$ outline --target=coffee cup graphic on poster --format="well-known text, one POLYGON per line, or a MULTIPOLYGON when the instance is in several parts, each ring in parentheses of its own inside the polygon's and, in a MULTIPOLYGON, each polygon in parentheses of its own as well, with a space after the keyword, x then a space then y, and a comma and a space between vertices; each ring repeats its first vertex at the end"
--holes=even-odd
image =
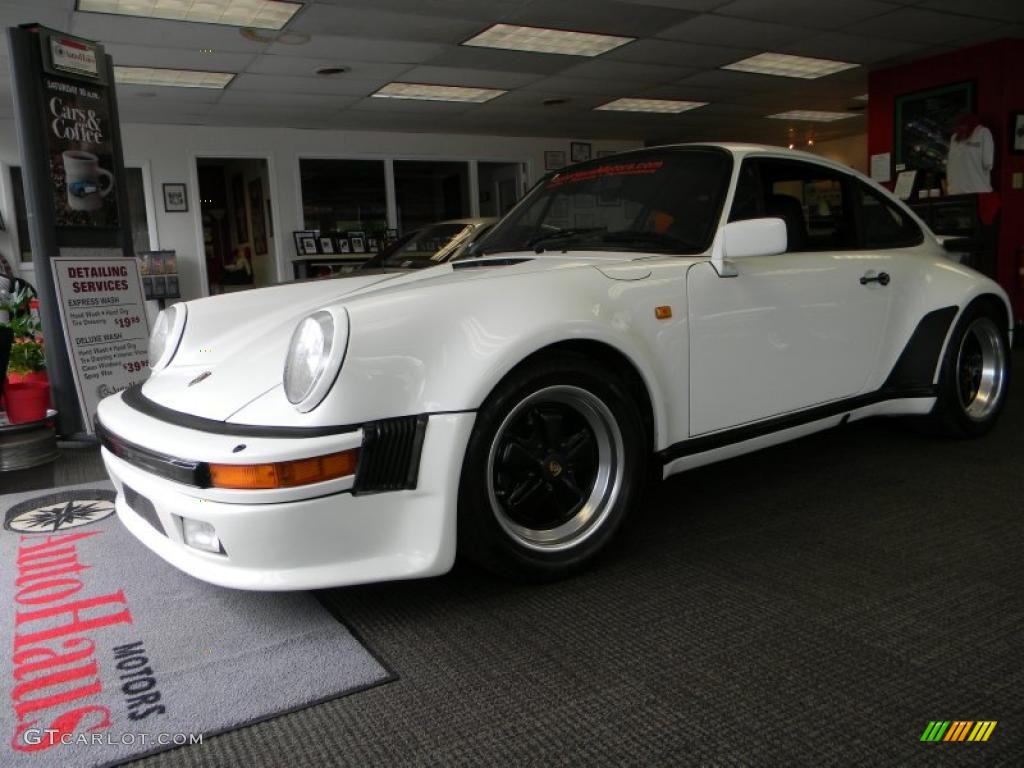
POLYGON ((66 184, 68 206, 73 210, 86 211, 95 211, 102 207, 104 199, 114 187, 114 176, 110 171, 99 167, 99 158, 94 154, 79 150, 69 150, 62 153, 66 184))
POLYGON ((118 228, 116 171, 114 146, 116 127, 112 120, 109 89, 98 83, 83 84, 57 77, 44 77, 44 84, 46 120, 52 190, 57 227, 118 228))

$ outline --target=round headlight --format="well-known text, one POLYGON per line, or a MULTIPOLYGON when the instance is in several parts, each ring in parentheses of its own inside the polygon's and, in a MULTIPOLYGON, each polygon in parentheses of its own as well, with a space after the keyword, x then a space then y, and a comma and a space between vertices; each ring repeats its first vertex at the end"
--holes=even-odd
POLYGON ((186 312, 184 304, 176 304, 160 312, 157 318, 151 333, 148 348, 150 368, 155 371, 167 365, 174 356, 184 331, 186 312))
POLYGON ((303 319, 293 332, 284 369, 283 380, 285 393, 289 401, 303 412, 311 410, 322 400, 333 382, 344 353, 344 339, 337 338, 340 329, 336 327, 335 318, 329 311, 320 311, 303 319))

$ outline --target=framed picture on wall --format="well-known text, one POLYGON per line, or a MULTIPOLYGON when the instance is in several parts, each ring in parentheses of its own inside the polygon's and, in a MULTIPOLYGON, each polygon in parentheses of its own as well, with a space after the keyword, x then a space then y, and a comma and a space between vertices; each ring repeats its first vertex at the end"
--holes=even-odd
POLYGON ((900 95, 895 100, 895 124, 894 161, 898 169, 901 164, 907 170, 914 170, 944 176, 950 141, 958 115, 975 112, 975 85, 973 81, 965 81, 936 88, 900 95))
POLYGON ((188 205, 186 187, 185 183, 164 183, 162 186, 165 212, 188 212, 188 205))
POLYGON ((312 236, 302 237, 302 253, 305 255, 316 255, 319 253, 318 242, 318 238, 312 236))
POLYGON ((320 253, 325 254, 333 254, 335 251, 333 238, 329 236, 321 236, 319 239, 320 249, 320 253))
POLYGON ((586 161, 591 159, 592 155, 592 144, 583 142, 571 142, 570 147, 570 158, 573 163, 586 161))
POLYGON ((544 151, 544 160, 545 170, 556 170, 562 168, 566 165, 566 153, 563 151, 544 151))
POLYGON ((1014 154, 1024 154, 1024 111, 1016 111, 1011 113, 1009 141, 1010 152, 1014 154))

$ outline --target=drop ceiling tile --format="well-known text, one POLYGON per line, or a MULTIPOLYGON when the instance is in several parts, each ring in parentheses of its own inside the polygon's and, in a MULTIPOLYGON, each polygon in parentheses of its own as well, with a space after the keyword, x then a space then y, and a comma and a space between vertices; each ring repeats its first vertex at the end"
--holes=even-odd
POLYGON ((920 42, 926 44, 941 44, 967 35, 980 34, 998 29, 999 25, 995 20, 942 13, 911 7, 899 9, 884 15, 850 25, 845 31, 854 34, 920 42))
POLYGON ((537 81, 544 76, 539 74, 446 67, 426 65, 407 70, 399 79, 403 82, 474 87, 502 89, 507 90, 520 87, 537 81))
POLYGON ((68 30, 71 14, 66 2, 63 7, 51 3, 41 7, 35 0, 30 1, 4 0, 0 5, 0 24, 4 27, 16 26, 27 23, 36 22, 55 29, 68 30))
POLYGON ((253 63, 245 70, 250 73, 301 77, 314 75, 316 70, 327 67, 346 66, 349 71, 343 74, 330 76, 334 78, 379 79, 391 80, 397 78, 415 65, 399 63, 353 61, 342 57, 326 58, 311 58, 264 54, 257 57, 253 63))
POLYGON ((557 93, 569 96, 576 94, 596 94, 614 96, 626 96, 634 84, 617 83, 606 79, 575 78, 560 76, 553 76, 541 80, 527 86, 522 90, 536 90, 548 93, 557 93))
POLYGON ((679 81, 674 85, 684 87, 688 85, 713 88, 739 92, 770 91, 784 90, 793 87, 793 80, 789 78, 778 77, 726 70, 708 70, 679 81))
POLYGON ((701 68, 714 68, 737 61, 760 52, 754 49, 735 48, 647 38, 630 43, 603 56, 601 60, 609 60, 701 68))
POLYGON ((313 94, 278 92, 269 92, 228 89, 221 94, 218 104, 258 107, 273 110, 286 110, 292 107, 324 107, 327 103, 337 108, 347 107, 362 98, 358 96, 342 96, 335 94, 313 94))
POLYGON ((670 82, 698 72, 695 68, 646 64, 607 60, 602 57, 581 63, 562 72, 562 76, 604 79, 621 82, 635 82, 644 85, 652 85, 670 82))
POLYGON ((128 103, 139 104, 160 105, 170 102, 196 104, 217 102, 224 92, 218 89, 196 88, 187 88, 147 85, 135 85, 117 84, 116 91, 119 105, 128 103))
POLYGON ((589 0, 582 4, 560 0, 534 0, 508 17, 507 23, 636 37, 653 35, 662 29, 679 23, 694 16, 693 12, 667 7, 623 2, 616 0, 589 0))
POLYGON ((800 26, 828 29, 836 29, 858 21, 892 11, 894 7, 878 0, 842 0, 842 2, 823 2, 819 0, 772 0, 768 2, 761 0, 736 0, 715 10, 716 14, 769 22, 784 20, 800 26))
POLYGON ((457 44, 479 32, 484 25, 479 21, 427 16, 367 9, 349 9, 319 4, 314 4, 306 7, 288 26, 288 30, 316 35, 323 34, 333 34, 365 38, 385 38, 395 40, 457 44))
POLYGON ((656 36, 663 39, 679 40, 703 44, 756 49, 760 51, 770 50, 774 47, 808 37, 814 34, 811 30, 798 26, 795 22, 791 25, 776 24, 721 16, 714 14, 703 14, 683 23, 661 31, 656 36))
POLYGON ((72 18, 70 32, 87 39, 99 40, 105 43, 120 43, 138 46, 150 46, 166 48, 179 48, 195 51, 208 48, 218 53, 260 53, 267 47, 267 43, 252 41, 242 36, 240 29, 226 26, 88 13, 75 13, 72 18))
POLYGON ((1019 0, 971 0, 968 4, 961 0, 924 0, 919 7, 925 9, 1013 22, 1024 22, 1024 3, 1019 0))
POLYGON ((242 72, 255 61, 257 54, 253 52, 243 53, 202 52, 198 49, 188 49, 133 45, 122 43, 110 43, 106 45, 106 52, 113 57, 115 64, 131 66, 144 66, 162 68, 193 69, 221 72, 242 72))
POLYGON ((395 113, 412 115, 423 114, 428 115, 433 113, 444 114, 461 114, 471 109, 474 105, 463 102, 451 102, 407 99, 377 98, 364 98, 351 105, 350 110, 395 113))
POLYGON ((579 63, 581 57, 552 54, 544 54, 462 46, 446 48, 438 55, 430 59, 428 63, 434 66, 472 68, 487 70, 552 74, 579 63))
POLYGON ((711 87, 705 85, 689 84, 689 79, 670 84, 657 86, 639 91, 633 95, 643 98, 666 99, 694 101, 701 101, 712 103, 734 99, 739 94, 746 93, 732 88, 711 87))
POLYGON ((327 35, 314 35, 308 42, 301 44, 288 44, 276 42, 269 45, 265 52, 275 55, 311 58, 337 58, 342 57, 365 62, 422 63, 437 56, 447 49, 441 44, 379 39, 369 39, 354 37, 327 35))
POLYGON ((836 32, 819 35, 777 47, 778 52, 814 57, 826 58, 863 64, 873 64, 920 51, 923 46, 919 43, 859 35, 853 35, 836 32))
POLYGON ((707 12, 713 10, 718 7, 728 4, 729 0, 620 0, 627 4, 632 4, 658 6, 696 12, 707 12))
POLYGON ((433 17, 442 18, 468 19, 484 22, 497 22, 527 3, 530 0, 317 0, 314 5, 319 4, 340 9, 341 13, 351 15, 351 9, 367 9, 405 14, 427 14, 433 17))
POLYGON ((244 73, 237 76, 229 87, 234 90, 253 90, 265 92, 276 92, 318 94, 364 96, 374 92, 386 83, 384 79, 372 80, 358 80, 341 77, 337 78, 322 78, 314 76, 304 77, 289 77, 244 73))

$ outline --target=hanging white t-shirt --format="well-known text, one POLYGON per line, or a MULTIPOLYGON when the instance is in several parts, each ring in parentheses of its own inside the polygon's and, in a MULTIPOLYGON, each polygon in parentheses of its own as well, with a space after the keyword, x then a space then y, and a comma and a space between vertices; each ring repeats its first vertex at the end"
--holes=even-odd
POLYGON ((992 192, 990 173, 993 165, 994 151, 993 137, 989 129, 979 124, 965 141, 958 141, 954 135, 951 139, 947 162, 947 193, 951 195, 958 194, 985 193, 992 192))

